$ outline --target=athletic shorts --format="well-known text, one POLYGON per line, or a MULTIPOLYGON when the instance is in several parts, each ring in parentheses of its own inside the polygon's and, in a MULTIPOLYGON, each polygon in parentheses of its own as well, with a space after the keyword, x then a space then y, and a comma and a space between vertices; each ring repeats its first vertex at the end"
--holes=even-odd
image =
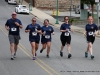
POLYGON ((93 36, 88 36, 86 37, 87 39, 88 44, 90 42, 93 44, 95 40, 95 37, 93 36))
POLYGON ((44 44, 48 42, 51 42, 51 39, 41 39, 41 43, 44 44))
POLYGON ((67 45, 65 44, 70 44, 71 42, 71 35, 67 36, 65 36, 61 35, 60 38, 62 45, 63 46, 67 45))
POLYGON ((19 43, 20 36, 18 35, 8 35, 10 43, 10 44, 15 43, 17 46, 19 43))
POLYGON ((40 40, 41 39, 33 38, 29 38, 30 43, 31 42, 34 42, 38 44, 39 44, 40 40))

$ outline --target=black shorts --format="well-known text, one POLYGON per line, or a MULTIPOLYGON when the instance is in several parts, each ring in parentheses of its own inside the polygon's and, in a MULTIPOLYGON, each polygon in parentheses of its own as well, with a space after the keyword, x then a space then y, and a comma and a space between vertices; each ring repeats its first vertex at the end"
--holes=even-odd
POLYGON ((66 43, 69 44, 71 43, 71 35, 67 36, 65 36, 61 35, 60 38, 62 45, 63 46, 65 46, 66 43))
POLYGON ((88 44, 90 42, 93 44, 95 40, 95 37, 93 36, 88 36, 86 37, 87 39, 88 44))
POLYGON ((37 43, 38 45, 40 41, 40 39, 37 39, 29 38, 30 43, 33 42, 37 43))

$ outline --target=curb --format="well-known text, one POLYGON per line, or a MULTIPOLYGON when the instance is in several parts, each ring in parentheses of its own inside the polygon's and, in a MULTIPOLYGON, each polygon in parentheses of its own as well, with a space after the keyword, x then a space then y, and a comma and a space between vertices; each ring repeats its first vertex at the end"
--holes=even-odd
MULTIPOLYGON (((39 18, 37 18, 39 17, 35 15, 30 12, 29 13, 34 16, 40 21, 43 23, 43 21, 39 18)), ((75 30, 75 32, 83 34, 85 32, 83 32, 79 30, 75 30)), ((57 28, 60 28, 55 25, 51 23, 48 23, 51 25, 57 28)), ((100 35, 96 35, 96 37, 100 38, 100 35)))

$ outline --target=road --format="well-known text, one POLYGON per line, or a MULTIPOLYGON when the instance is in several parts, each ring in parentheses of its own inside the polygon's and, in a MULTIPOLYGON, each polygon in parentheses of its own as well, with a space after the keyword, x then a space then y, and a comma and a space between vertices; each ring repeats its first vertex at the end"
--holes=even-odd
MULTIPOLYGON (((4 27, 5 25, 5 21, 9 18, 11 17, 11 12, 15 10, 14 9, 15 5, 8 5, 4 0, 0 0, 0 43, 0 75, 99 75, 100 73, 100 56, 99 58, 100 52, 99 47, 100 42, 100 38, 96 38, 96 40, 93 46, 93 52, 95 56, 95 57, 92 61, 90 57, 86 58, 84 57, 84 53, 86 49, 87 44, 85 39, 83 35, 78 33, 72 33, 72 40, 71 47, 72 58, 70 59, 67 58, 67 51, 65 46, 63 53, 64 51, 64 57, 60 57, 59 53, 61 44, 59 38, 60 40, 60 34, 59 29, 54 27, 55 33, 54 37, 53 35, 51 50, 50 54, 50 58, 46 58, 46 49, 41 55, 40 53, 41 45, 40 43, 39 48, 37 52, 37 60, 33 61, 32 58, 31 52, 31 48, 30 44, 28 40, 28 33, 27 35, 24 31, 27 24, 31 23, 31 18, 34 16, 30 15, 22 14, 18 14, 18 18, 21 19, 21 20, 23 24, 23 29, 21 29, 21 38, 18 51, 17 53, 17 57, 14 61, 10 60, 10 56, 9 43, 7 35, 7 32, 4 27)), ((38 19, 37 23, 38 23, 42 26, 43 24, 38 19)))

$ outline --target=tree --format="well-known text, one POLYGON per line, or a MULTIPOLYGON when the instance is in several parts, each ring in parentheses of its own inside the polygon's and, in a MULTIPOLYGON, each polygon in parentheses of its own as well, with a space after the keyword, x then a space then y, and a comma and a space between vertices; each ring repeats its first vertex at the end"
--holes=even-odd
POLYGON ((93 17, 94 7, 95 3, 96 5, 95 0, 81 0, 81 3, 86 4, 90 4, 92 9, 92 15, 93 17))

